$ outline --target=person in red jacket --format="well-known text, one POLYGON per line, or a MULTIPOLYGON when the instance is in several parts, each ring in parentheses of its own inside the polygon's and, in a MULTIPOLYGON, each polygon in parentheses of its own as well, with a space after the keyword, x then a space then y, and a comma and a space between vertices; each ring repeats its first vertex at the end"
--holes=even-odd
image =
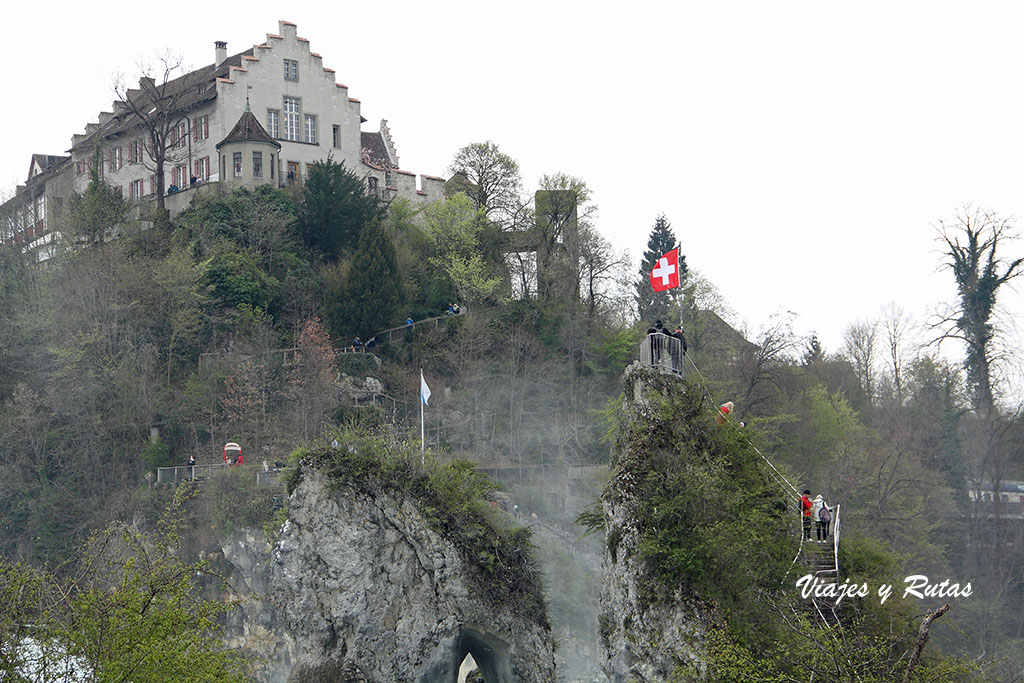
POLYGON ((812 522, 812 510, 813 504, 810 498, 811 490, 804 490, 799 502, 802 518, 803 540, 809 541, 810 537, 812 522))

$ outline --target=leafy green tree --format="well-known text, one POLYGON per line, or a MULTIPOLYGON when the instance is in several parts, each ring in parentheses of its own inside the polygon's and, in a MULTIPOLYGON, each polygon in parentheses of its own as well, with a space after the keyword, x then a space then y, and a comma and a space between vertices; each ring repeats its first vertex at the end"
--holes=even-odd
POLYGON ((164 681, 245 681, 244 665, 239 656, 225 649, 219 638, 218 616, 234 608, 234 601, 203 600, 192 577, 208 573, 205 564, 186 564, 176 558, 172 550, 178 543, 174 520, 179 516, 184 495, 177 494, 153 537, 142 533, 136 527, 115 523, 93 537, 83 554, 79 574, 67 579, 0 561, 0 595, 4 600, 4 609, 0 611, 0 677, 4 680, 80 680, 153 682, 164 681), (25 646, 29 638, 34 646, 25 646))
POLYGON ((218 255, 207 266, 205 279, 210 288, 210 296, 224 306, 236 306, 244 304, 266 309, 276 302, 279 295, 280 284, 277 279, 267 274, 259 265, 253 255, 247 252, 230 251, 218 255))
POLYGON ((98 152, 93 164, 90 183, 83 194, 74 194, 70 201, 68 226, 73 237, 91 243, 104 243, 107 231, 124 222, 128 212, 128 203, 122 196, 119 190, 108 184, 100 177, 99 170, 102 162, 98 152))
MULTIPOLYGON (((655 319, 669 319, 674 299, 678 293, 677 289, 661 292, 654 292, 650 283, 649 274, 663 255, 679 245, 672 229, 670 221, 662 214, 657 217, 653 228, 649 236, 647 247, 642 257, 636 289, 637 311, 640 319, 650 324, 655 319)), ((680 290, 684 285, 684 281, 687 271, 684 254, 679 254, 680 290)))
POLYGON ((502 279, 491 272, 480 253, 479 237, 484 225, 482 210, 476 209, 466 195, 458 194, 447 199, 436 202, 425 209, 426 232, 432 247, 431 263, 451 281, 456 299, 471 305, 482 301, 494 299, 498 295, 502 285, 502 279))
POLYGON ((383 207, 376 198, 368 195, 362 179, 353 171, 345 168, 344 162, 338 163, 329 155, 326 160, 315 162, 309 171, 303 190, 303 201, 300 206, 299 215, 302 236, 306 245, 322 254, 329 260, 334 260, 351 249, 366 225, 383 216, 383 207))

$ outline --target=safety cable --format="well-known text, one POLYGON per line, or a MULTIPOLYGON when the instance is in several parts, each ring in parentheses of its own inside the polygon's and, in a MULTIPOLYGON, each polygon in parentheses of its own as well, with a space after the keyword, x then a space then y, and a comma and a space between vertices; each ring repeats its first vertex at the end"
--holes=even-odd
MULTIPOLYGON (((743 437, 751 448, 768 464, 772 471, 766 472, 777 483, 785 484, 791 491, 799 497, 800 493, 763 453, 753 444, 749 438, 743 435, 743 437)), ((801 555, 804 542, 803 519, 803 510, 798 508, 798 518, 799 544, 797 553, 780 583, 784 583, 801 555)), ((710 401, 712 406, 717 412, 722 413, 710 396, 710 384, 706 378, 688 354, 684 350, 683 354, 699 377, 704 387, 704 398, 710 401)))

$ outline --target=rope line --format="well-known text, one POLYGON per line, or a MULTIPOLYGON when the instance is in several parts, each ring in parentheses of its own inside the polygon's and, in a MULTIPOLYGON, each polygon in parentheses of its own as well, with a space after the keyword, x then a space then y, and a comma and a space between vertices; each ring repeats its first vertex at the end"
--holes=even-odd
MULTIPOLYGON (((758 454, 771 469, 767 474, 777 483, 781 483, 788 487, 791 491, 799 497, 800 493, 763 453, 754 445, 744 433, 743 437, 751 448, 758 454)), ((798 551, 790 565, 780 584, 784 584, 801 555, 804 542, 803 519, 803 511, 798 508, 798 524, 799 542, 798 551)), ((712 407, 720 412, 711 397, 710 383, 687 353, 683 351, 683 356, 687 359, 699 377, 704 388, 704 398, 711 401, 712 407)))

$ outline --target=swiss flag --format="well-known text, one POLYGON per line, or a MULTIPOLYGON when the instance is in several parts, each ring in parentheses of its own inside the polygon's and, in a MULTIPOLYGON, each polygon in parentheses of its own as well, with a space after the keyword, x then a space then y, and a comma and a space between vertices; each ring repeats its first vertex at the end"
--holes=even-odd
POLYGON ((658 261, 650 274, 650 281, 654 291, 659 292, 680 286, 679 278, 678 247, 663 255, 658 261))

